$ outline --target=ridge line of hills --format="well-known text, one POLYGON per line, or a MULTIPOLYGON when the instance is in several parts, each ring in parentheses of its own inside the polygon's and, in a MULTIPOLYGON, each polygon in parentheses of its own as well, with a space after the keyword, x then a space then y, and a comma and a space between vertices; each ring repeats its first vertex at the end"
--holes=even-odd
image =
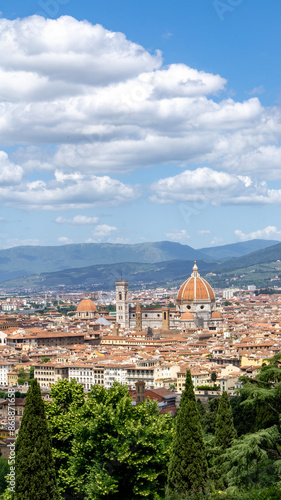
MULTIPOLYGON (((264 247, 260 249, 242 256, 231 258, 221 257, 214 260, 203 251, 195 250, 188 246, 169 242, 161 242, 154 244, 140 244, 143 248, 142 257, 144 261, 151 253, 151 246, 155 256, 157 250, 161 256, 165 253, 165 259, 155 262, 123 261, 65 268, 50 272, 26 273, 13 279, 5 280, 2 274, 1 288, 10 289, 43 289, 62 286, 70 288, 100 289, 113 289, 115 280, 120 279, 121 271, 129 282, 131 287, 151 286, 152 287, 162 285, 177 286, 189 276, 192 270, 194 259, 198 262, 199 272, 206 277, 210 284, 215 287, 244 286, 248 284, 254 284, 259 287, 269 287, 273 279, 278 285, 279 273, 281 278, 281 242, 268 246, 271 242, 263 240, 253 240, 253 242, 245 242, 246 245, 234 244, 233 253, 244 252, 251 247, 264 247), (172 258, 172 248, 176 251, 176 255, 184 253, 184 258, 172 258)), ((84 249, 86 245, 68 245, 63 247, 47 247, 65 251, 70 246, 76 254, 75 259, 79 258, 77 246, 84 249)), ((218 247, 218 255, 224 255, 231 252, 232 245, 218 247)), ((27 253, 20 258, 32 264, 33 257, 27 253)), ((46 247, 15 247, 21 251, 29 249, 41 249, 46 247)), ((87 244, 86 248, 87 252, 92 249, 91 244, 87 244)), ((4 263, 1 260, 2 255, 0 250, 0 270, 4 263)), ((113 249, 114 244, 101 245, 113 249)), ((111 255, 112 260, 117 256, 111 255)))

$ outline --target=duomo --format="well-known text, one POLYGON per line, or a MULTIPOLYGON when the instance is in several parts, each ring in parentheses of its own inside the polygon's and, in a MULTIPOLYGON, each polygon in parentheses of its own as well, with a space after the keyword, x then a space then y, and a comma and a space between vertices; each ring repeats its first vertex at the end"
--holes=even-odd
POLYGON ((158 308, 141 308, 139 301, 134 309, 129 304, 128 293, 129 282, 122 279, 115 282, 116 290, 116 321, 123 329, 135 329, 139 331, 143 331, 150 327, 150 328, 166 330, 174 329, 179 330, 203 328, 211 330, 217 330, 221 328, 223 319, 221 313, 216 310, 216 301, 214 291, 207 281, 200 276, 196 263, 195 261, 191 276, 183 283, 178 291, 175 308, 164 307, 158 308))

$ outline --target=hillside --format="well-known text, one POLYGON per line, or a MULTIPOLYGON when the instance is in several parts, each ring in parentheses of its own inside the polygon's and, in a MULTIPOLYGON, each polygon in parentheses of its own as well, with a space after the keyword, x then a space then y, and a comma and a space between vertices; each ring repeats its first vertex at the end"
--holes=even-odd
POLYGON ((102 244, 94 243, 44 247, 42 246, 26 246, 10 248, 11 249, 0 250, 0 282, 44 272, 52 272, 94 265, 105 264, 113 264, 123 262, 154 263, 175 260, 185 260, 208 259, 200 250, 195 250, 190 246, 172 242, 164 241, 165 242, 143 243, 131 245, 127 244, 114 244, 106 243, 102 244))
POLYGON ((250 285, 254 285, 262 288, 266 287, 281 286, 281 243, 280 243, 269 248, 257 251, 243 257, 236 258, 218 265, 215 272, 215 276, 206 277, 212 286, 218 286, 224 288, 231 286, 238 287, 250 285))
MULTIPOLYGON (((122 271, 122 277, 129 281, 131 289, 135 287, 150 286, 152 287, 162 285, 177 286, 190 276, 194 262, 193 260, 187 261, 173 261, 149 264, 145 263, 121 263, 106 265, 100 265, 60 271, 51 273, 44 273, 16 279, 1 283, 1 288, 8 290, 41 290, 62 287, 76 290, 80 288, 85 290, 114 289, 115 281, 120 279, 122 271)), ((198 261, 198 265, 201 271, 208 270, 215 268, 216 264, 212 264, 202 261, 198 261)))
POLYGON ((270 247, 281 242, 274 240, 254 239, 253 240, 220 246, 201 248, 200 251, 207 255, 213 260, 223 259, 227 259, 239 257, 270 247))

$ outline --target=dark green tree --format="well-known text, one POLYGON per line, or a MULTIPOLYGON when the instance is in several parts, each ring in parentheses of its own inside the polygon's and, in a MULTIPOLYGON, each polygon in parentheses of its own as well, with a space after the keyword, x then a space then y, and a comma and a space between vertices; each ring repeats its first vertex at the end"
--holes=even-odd
POLYGON ((224 451, 225 449, 230 447, 233 441, 237 436, 237 434, 234 426, 232 412, 228 395, 224 390, 219 400, 219 405, 217 414, 216 419, 215 436, 216 442, 216 446, 220 447, 224 451))
POLYGON ((172 491, 184 494, 190 492, 199 492, 204 490, 207 479, 207 465, 206 452, 203 440, 201 424, 196 402, 190 371, 188 369, 186 377, 185 388, 182 394, 179 408, 175 422, 175 433, 172 446, 172 451, 168 471, 168 488, 172 491))
POLYGON ((206 416, 206 412, 204 404, 203 404, 199 398, 196 401, 197 406, 199 414, 200 422, 203 429, 205 421, 206 416))
POLYGON ((10 468, 8 462, 4 457, 0 457, 0 493, 2 493, 6 490, 7 484, 6 477, 9 473, 10 472, 10 468))
POLYGON ((50 436, 48 431, 44 405, 41 395, 40 387, 36 379, 33 379, 29 388, 26 399, 24 413, 15 446, 15 491, 17 500, 59 500, 59 495, 56 480, 51 448, 50 436))
POLYGON ((215 427, 216 419, 219 403, 219 398, 215 397, 216 398, 209 399, 207 406, 207 414, 206 412, 204 431, 209 434, 215 434, 215 427))

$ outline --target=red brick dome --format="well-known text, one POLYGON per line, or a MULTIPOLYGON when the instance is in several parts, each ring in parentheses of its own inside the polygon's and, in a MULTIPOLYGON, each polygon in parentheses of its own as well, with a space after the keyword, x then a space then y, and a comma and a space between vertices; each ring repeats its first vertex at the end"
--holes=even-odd
POLYGON ((195 261, 195 264, 193 268, 193 272, 190 278, 187 279, 182 285, 178 293, 177 300, 178 302, 189 301, 195 301, 208 300, 214 302, 215 300, 215 296, 212 288, 207 281, 202 278, 198 272, 198 268, 195 261))
POLYGON ((79 312, 97 312, 97 308, 94 302, 90 299, 82 299, 80 303, 78 305, 76 311, 79 312))

